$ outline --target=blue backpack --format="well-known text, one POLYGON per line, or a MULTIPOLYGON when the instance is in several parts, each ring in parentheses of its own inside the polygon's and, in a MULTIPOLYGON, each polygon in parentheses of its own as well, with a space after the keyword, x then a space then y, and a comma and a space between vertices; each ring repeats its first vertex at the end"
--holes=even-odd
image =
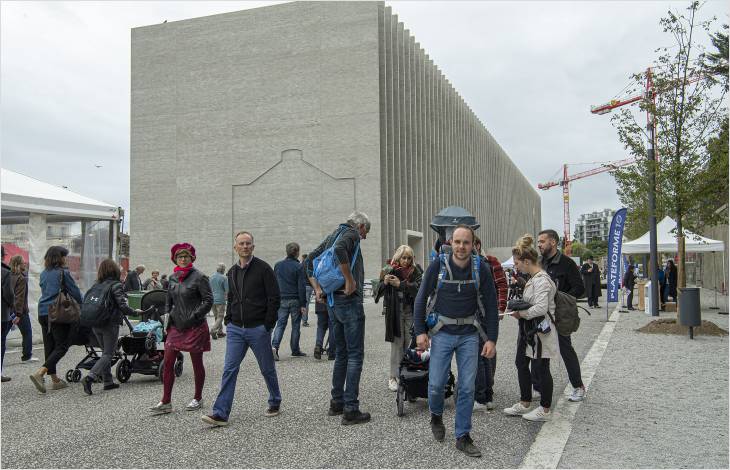
MULTIPOLYGON (((333 293, 345 284, 345 279, 339 267, 339 262, 334 252, 334 246, 344 231, 343 228, 338 234, 333 243, 321 254, 313 260, 313 265, 314 269, 313 273, 323 292, 327 295, 328 305, 333 307, 334 303, 334 298, 333 293)), ((351 272, 354 267, 359 251, 359 242, 358 242, 350 264, 351 272)))

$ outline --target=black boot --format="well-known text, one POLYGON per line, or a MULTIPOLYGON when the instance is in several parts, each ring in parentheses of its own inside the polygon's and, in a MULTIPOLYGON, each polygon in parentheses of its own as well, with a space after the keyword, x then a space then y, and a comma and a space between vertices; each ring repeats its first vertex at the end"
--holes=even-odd
POLYGON ((87 375, 87 376, 82 379, 82 383, 84 392, 88 395, 93 395, 92 386, 94 379, 87 375))
POLYGON ((433 414, 431 414, 431 429, 435 439, 440 442, 444 441, 445 435, 445 427, 443 423, 442 416, 433 414))
POLYGON ((321 356, 322 350, 321 352, 321 347, 317 345, 318 346, 315 346, 313 355, 315 359, 320 360, 321 360, 321 356))
POLYGON ((332 400, 330 400, 330 407, 328 412, 328 416, 332 416, 341 415, 343 414, 343 404, 338 404, 336 403, 332 400))
POLYGON ((341 423, 343 425, 349 425, 360 424, 369 422, 371 417, 369 413, 364 413, 358 410, 354 411, 344 412, 341 423))
POLYGON ((464 453, 468 456, 478 458, 482 456, 481 451, 474 445, 472 440, 469 434, 466 434, 456 440, 456 448, 464 453))

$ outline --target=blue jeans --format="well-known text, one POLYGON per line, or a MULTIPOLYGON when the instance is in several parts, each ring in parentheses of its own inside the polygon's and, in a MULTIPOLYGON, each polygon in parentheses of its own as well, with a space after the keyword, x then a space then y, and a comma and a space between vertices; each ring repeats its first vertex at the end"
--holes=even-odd
POLYGON ((329 341, 328 355, 333 356, 335 355, 335 344, 333 332, 333 320, 331 315, 327 312, 317 313, 317 322, 316 345, 322 348, 324 345, 325 332, 329 331, 329 341))
POLYGON ((29 313, 27 313, 20 317, 20 320, 18 326, 22 336, 22 353, 21 360, 27 360, 31 358, 33 353, 32 350, 32 325, 29 313))
POLYGON ((292 319, 292 327, 290 343, 291 352, 295 354, 300 352, 300 345, 299 347, 301 322, 302 316, 298 299, 283 299, 280 304, 277 323, 273 335, 272 346, 278 350, 282 340, 288 321, 290 315, 292 319))
POLYGON ((355 411, 359 410, 359 385, 363 363, 364 349, 365 316, 363 306, 360 299, 336 298, 333 306, 328 309, 332 319, 334 336, 335 348, 335 359, 333 368, 332 387, 331 395, 333 403, 343 405, 345 412, 355 411))
POLYGON ((458 439, 471 431, 475 380, 479 355, 479 337, 477 333, 462 335, 455 335, 441 331, 432 337, 431 341, 429 373, 429 406, 431 413, 439 416, 443 415, 445 387, 451 364, 453 354, 456 354, 458 380, 458 396, 456 405, 455 428, 455 437, 458 439))
POLYGON ((213 413, 227 420, 231 410, 237 378, 241 364, 250 346, 257 361, 260 371, 266 382, 269 393, 268 406, 279 406, 282 401, 272 351, 270 345, 270 334, 263 325, 253 328, 241 328, 231 323, 227 325, 226 348, 223 373, 220 390, 212 409, 213 413))

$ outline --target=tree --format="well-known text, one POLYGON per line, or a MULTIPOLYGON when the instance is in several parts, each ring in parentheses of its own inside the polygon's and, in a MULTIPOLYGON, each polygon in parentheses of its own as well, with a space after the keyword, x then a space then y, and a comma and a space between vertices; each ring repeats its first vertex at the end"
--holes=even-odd
POLYGON ((577 241, 573 241, 571 244, 571 254, 582 259, 583 253, 585 252, 586 248, 581 242, 577 241))
POLYGON ((603 240, 591 240, 586 246, 593 254, 599 258, 607 255, 608 251, 608 242, 603 240))
MULTIPOLYGON (((719 31, 710 35, 712 43, 716 50, 707 54, 707 72, 717 77, 724 86, 726 91, 728 90, 728 56, 729 52, 728 41, 728 32, 719 31)), ((728 25, 726 23, 721 27, 726 31, 728 30, 728 25)))
MULTIPOLYGON (((669 213, 677 222, 679 264, 678 269, 678 286, 683 287, 687 284, 684 269, 685 248, 683 235, 685 227, 694 228, 695 221, 712 219, 719 203, 705 199, 707 188, 702 182, 708 163, 707 143, 711 136, 718 135, 726 114, 725 99, 726 90, 708 75, 708 57, 703 46, 697 38, 702 31, 709 35, 715 19, 699 20, 700 2, 692 2, 684 13, 669 12, 660 21, 663 31, 673 38, 675 45, 655 50, 659 55, 650 70, 655 98, 642 100, 639 107, 641 111, 647 111, 654 116, 656 127, 655 147, 659 159, 653 162, 646 159, 648 133, 631 110, 625 108, 612 118, 620 140, 628 151, 637 158, 638 164, 614 171, 620 200, 629 210, 630 238, 648 229, 646 199, 650 170, 656 173, 657 205, 657 220, 669 213)), ((636 91, 644 87, 646 76, 636 73, 632 78, 636 91)))

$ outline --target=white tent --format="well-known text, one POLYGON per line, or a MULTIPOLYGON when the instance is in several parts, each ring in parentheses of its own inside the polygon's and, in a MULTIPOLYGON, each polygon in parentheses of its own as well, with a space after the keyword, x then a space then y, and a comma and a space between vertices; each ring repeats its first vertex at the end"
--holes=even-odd
POLYGON ((501 263, 502 268, 513 268, 514 266, 514 260, 512 256, 509 258, 501 263))
MULTIPOLYGON (((29 307, 34 315, 40 295, 39 276, 43 268, 43 258, 49 245, 62 244, 69 249, 69 268, 83 290, 93 282, 98 264, 104 258, 113 257, 116 251, 116 235, 120 212, 116 206, 86 197, 62 187, 57 186, 5 169, 0 169, 0 218, 2 225, 2 244, 27 259, 29 280, 29 307)), ((34 326, 34 331, 39 332, 39 328, 34 326)))
MULTIPOLYGON (((676 228, 676 223, 671 217, 667 216, 657 224, 657 252, 673 253, 678 251, 677 237, 674 231, 676 228)), ((711 239, 697 235, 684 229, 685 235, 685 248, 686 252, 720 252, 724 250, 724 242, 711 239)), ((622 254, 634 254, 649 253, 649 232, 634 240, 622 243, 622 254)))

